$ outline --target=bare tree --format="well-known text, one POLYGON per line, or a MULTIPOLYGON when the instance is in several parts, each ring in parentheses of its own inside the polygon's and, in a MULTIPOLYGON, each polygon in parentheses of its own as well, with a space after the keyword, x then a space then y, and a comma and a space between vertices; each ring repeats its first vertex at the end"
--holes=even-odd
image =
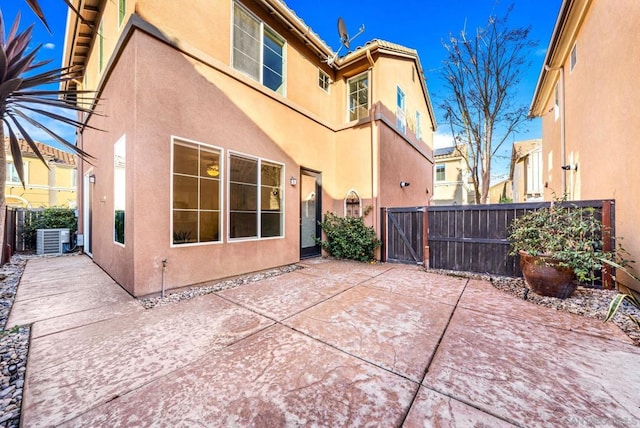
POLYGON ((444 119, 449 123, 456 145, 466 145, 468 150, 459 154, 465 159, 473 181, 476 203, 487 203, 490 184, 492 158, 507 139, 527 118, 527 105, 517 103, 516 92, 523 71, 529 65, 528 56, 531 50, 537 43, 529 40, 530 27, 509 29, 507 25, 508 18, 513 6, 511 4, 503 18, 490 16, 485 27, 476 29, 475 34, 468 35, 464 28, 457 37, 450 33, 448 41, 442 41, 447 54, 442 73, 450 92, 449 96, 442 102, 441 107, 445 112, 444 119))

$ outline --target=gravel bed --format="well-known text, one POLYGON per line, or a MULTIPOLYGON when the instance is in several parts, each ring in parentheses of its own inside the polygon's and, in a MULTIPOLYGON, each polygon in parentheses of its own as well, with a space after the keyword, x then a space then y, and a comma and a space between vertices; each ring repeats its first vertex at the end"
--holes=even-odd
MULTIPOLYGON (((614 290, 604 290, 579 286, 569 298, 563 299, 538 295, 528 289, 523 278, 518 278, 498 276, 468 272, 462 272, 430 269, 429 272, 469 278, 481 279, 490 281, 495 288, 521 299, 543 306, 583 316, 604 320, 608 311, 611 302, 618 292, 614 290)), ((611 321, 623 330, 633 341, 636 346, 640 346, 640 331, 628 315, 640 319, 640 310, 625 300, 618 312, 611 321)))
POLYGON ((166 305, 208 294, 238 287, 242 285, 259 281, 301 269, 301 267, 294 264, 268 270, 256 273, 244 275, 230 279, 212 283, 208 285, 195 286, 183 291, 171 292, 164 297, 154 297, 140 298, 139 300, 145 309, 149 309, 158 306, 166 305))
POLYGON ((30 326, 24 326, 16 327, 6 330, 6 322, 13 303, 18 284, 23 272, 27 258, 16 254, 9 262, 0 268, 0 325, 2 329, 0 333, 0 427, 18 427, 19 423, 29 344, 30 326))

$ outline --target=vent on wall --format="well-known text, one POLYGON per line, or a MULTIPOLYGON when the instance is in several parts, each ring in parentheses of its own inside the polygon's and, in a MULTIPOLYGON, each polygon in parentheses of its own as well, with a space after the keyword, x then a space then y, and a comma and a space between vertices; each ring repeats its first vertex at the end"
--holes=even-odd
POLYGON ((64 250, 69 248, 70 238, 70 229, 37 229, 37 255, 47 255, 62 254, 64 250))

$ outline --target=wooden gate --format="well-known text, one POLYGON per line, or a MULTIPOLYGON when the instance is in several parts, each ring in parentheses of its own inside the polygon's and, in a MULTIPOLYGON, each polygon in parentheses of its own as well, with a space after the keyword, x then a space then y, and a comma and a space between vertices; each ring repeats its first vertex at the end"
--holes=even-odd
POLYGON ((427 218, 426 207, 410 207, 406 208, 382 208, 382 213, 381 217, 382 223, 382 261, 416 264, 424 264, 425 260, 428 260, 428 255, 425 249, 427 241, 427 218))

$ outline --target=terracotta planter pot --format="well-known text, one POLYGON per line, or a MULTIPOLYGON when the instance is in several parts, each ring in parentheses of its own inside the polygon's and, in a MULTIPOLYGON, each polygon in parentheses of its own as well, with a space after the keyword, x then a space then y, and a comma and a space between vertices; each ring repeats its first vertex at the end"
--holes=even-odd
POLYGON ((558 266, 558 262, 551 258, 543 256, 533 256, 520 250, 520 266, 527 286, 534 292, 540 295, 561 298, 567 298, 574 292, 577 286, 573 269, 565 267, 558 266))

